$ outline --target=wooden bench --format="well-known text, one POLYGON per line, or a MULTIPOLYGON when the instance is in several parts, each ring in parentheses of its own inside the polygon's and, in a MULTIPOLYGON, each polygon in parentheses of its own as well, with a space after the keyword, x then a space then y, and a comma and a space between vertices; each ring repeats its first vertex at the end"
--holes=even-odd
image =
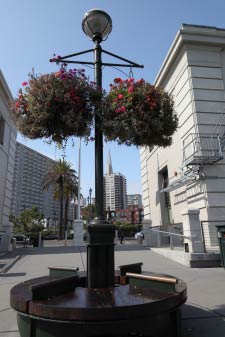
POLYGON ((176 292, 176 286, 178 282, 179 281, 175 278, 163 276, 159 276, 155 275, 154 276, 141 274, 138 274, 127 272, 125 277, 128 277, 128 281, 130 286, 130 288, 136 289, 137 288, 148 288, 155 289, 163 291, 176 292))
POLYGON ((32 296, 31 297, 32 300, 43 300, 58 296, 72 291, 75 289, 77 283, 78 277, 79 276, 72 276, 68 277, 62 277, 55 279, 49 280, 45 282, 41 282, 37 284, 29 286, 29 292, 30 290, 32 296))
POLYGON ((142 273, 142 267, 143 263, 141 262, 137 263, 136 263, 124 265, 118 266, 118 267, 120 271, 120 276, 125 276, 127 272, 131 273, 135 273, 140 274, 142 273))
POLYGON ((49 271, 49 276, 56 277, 65 277, 74 276, 78 275, 79 268, 77 267, 48 267, 49 271))

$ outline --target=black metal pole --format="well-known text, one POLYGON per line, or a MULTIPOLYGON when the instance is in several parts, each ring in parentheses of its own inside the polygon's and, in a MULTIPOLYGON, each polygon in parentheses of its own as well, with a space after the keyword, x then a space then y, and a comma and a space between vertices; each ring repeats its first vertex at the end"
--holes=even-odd
MULTIPOLYGON (((101 128, 101 116, 99 115, 100 111, 95 115, 95 187, 96 209, 96 217, 99 221, 104 219, 104 210, 103 187, 103 134, 101 128)), ((98 91, 102 91, 102 62, 101 58, 102 50, 99 42, 97 40, 94 50, 94 58, 95 80, 98 91)))
MULTIPOLYGON (((112 287, 114 284, 114 244, 115 226, 110 224, 105 220, 104 213, 103 167, 103 139, 101 115, 103 111, 97 111, 95 115, 95 178, 96 218, 90 222, 87 228, 88 239, 87 250, 87 286, 91 288, 99 288, 112 287)), ((98 90, 102 91, 102 62, 101 58, 102 52, 99 39, 95 41, 94 56, 95 82, 98 90)))
MULTIPOLYGON (((114 284, 114 246, 115 226, 105 220, 104 211, 104 194, 103 151, 102 115, 102 111, 96 111, 95 118, 95 195, 96 217, 87 225, 87 286, 91 288, 97 288, 112 287, 114 284)), ((88 23, 86 27, 86 24, 83 19, 83 31, 95 42, 95 48, 81 52, 61 57, 59 61, 56 59, 50 61, 66 63, 83 64, 89 64, 94 65, 95 75, 95 80, 98 90, 102 91, 102 66, 135 67, 142 68, 144 67, 117 55, 103 50, 100 45, 102 38, 106 39, 107 35, 103 31, 103 38, 98 31, 93 32, 88 23), (91 52, 92 50, 94 53, 94 62, 78 61, 73 61, 67 60, 67 58, 84 54, 91 52), (127 63, 122 64, 102 62, 102 52, 123 61, 127 63)), ((111 25, 111 18, 105 13, 110 25, 111 25)), ((107 33, 109 34, 111 30, 111 27, 107 33)), ((86 15, 84 20, 87 20, 86 15)))

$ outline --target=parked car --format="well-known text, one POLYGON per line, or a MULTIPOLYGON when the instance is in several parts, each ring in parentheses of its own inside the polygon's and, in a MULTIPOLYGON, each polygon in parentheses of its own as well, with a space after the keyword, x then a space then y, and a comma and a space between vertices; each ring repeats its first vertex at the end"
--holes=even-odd
POLYGON ((142 231, 135 233, 135 239, 138 239, 138 237, 142 237, 140 238, 144 239, 144 235, 143 231, 142 231))
POLYGON ((30 245, 30 241, 29 237, 25 236, 27 235, 20 234, 16 234, 14 235, 13 235, 12 239, 16 239, 16 245, 23 245, 24 247, 28 245, 29 243, 30 245))
POLYGON ((51 234, 45 236, 44 235, 42 239, 45 240, 57 240, 57 235, 51 234))

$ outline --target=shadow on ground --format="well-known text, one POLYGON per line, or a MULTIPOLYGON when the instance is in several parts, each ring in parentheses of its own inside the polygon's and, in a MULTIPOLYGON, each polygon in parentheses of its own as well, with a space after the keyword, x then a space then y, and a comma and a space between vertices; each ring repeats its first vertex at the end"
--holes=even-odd
POLYGON ((0 277, 8 278, 9 277, 21 277, 26 275, 26 273, 22 272, 20 273, 3 273, 1 274, 0 272, 0 277))
POLYGON ((224 319, 225 315, 225 305, 220 306, 215 308, 211 310, 207 308, 198 306, 199 305, 193 305, 188 303, 182 306, 182 337, 220 337, 225 336, 225 323, 224 319))

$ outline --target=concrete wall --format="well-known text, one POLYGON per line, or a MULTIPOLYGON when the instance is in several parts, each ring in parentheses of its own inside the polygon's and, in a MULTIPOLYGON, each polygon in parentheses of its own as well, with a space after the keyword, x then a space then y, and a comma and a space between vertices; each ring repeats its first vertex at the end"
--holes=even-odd
MULTIPOLYGON (((16 139, 16 130, 15 125, 12 119, 9 107, 9 103, 12 98, 11 94, 2 73, 0 72, 0 116, 5 120, 3 142, 0 146, 0 232, 4 232, 7 234, 7 238, 8 242, 12 232, 12 225, 9 221, 10 207, 12 188, 15 155, 16 139)), ((9 247, 9 245, 6 246, 9 247)))

